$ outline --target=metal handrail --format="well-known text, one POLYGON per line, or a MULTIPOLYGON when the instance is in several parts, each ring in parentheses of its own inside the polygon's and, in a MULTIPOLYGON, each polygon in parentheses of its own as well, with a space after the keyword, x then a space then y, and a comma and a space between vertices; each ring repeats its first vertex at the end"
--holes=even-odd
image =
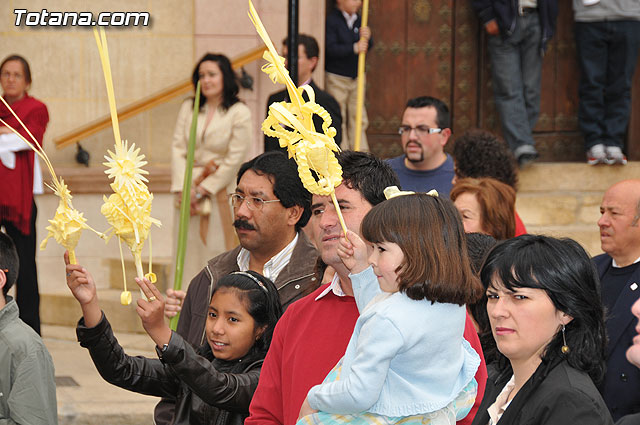
MULTIPOLYGON (((192 83, 189 78, 180 83, 165 89, 148 97, 118 109, 118 117, 119 121, 123 121, 183 94, 188 93, 192 88, 192 83)), ((111 126, 111 118, 109 114, 101 118, 77 128, 61 136, 54 139, 54 143, 57 149, 71 145, 88 137, 102 130, 111 126)), ((262 46, 245 53, 237 57, 232 60, 232 68, 238 69, 252 62, 261 58, 266 47, 262 46)))

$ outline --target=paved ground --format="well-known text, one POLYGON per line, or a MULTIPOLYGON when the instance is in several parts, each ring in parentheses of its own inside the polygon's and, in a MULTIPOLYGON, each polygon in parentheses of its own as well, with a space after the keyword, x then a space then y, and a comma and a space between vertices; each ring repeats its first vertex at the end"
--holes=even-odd
MULTIPOLYGON (((141 395, 118 388, 104 381, 97 372, 86 349, 82 348, 76 340, 74 328, 58 326, 44 325, 42 329, 45 343, 53 358, 57 385, 57 394, 59 425, 110 425, 123 424, 132 425, 153 424, 152 413, 158 398, 141 395)), ((128 354, 156 358, 153 341, 145 334, 129 334, 115 333, 128 354)))

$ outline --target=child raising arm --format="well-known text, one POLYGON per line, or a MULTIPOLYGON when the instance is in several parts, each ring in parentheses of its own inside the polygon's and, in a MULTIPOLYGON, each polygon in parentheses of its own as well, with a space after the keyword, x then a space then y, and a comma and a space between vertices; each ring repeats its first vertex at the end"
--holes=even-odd
POLYGON ((211 298, 206 325, 206 344, 196 350, 165 324, 163 316, 164 300, 158 289, 146 279, 135 279, 149 300, 138 299, 136 309, 146 331, 155 342, 159 359, 128 356, 118 343, 105 316, 99 306, 94 280, 89 272, 80 265, 71 265, 65 253, 67 284, 82 307, 83 316, 77 327, 78 339, 83 347, 88 348, 93 361, 102 377, 107 381, 122 388, 143 394, 176 398, 173 424, 241 423, 248 414, 248 408, 257 384, 262 363, 270 342, 273 330, 281 312, 277 290, 269 280, 254 272, 236 272, 221 278, 211 298))

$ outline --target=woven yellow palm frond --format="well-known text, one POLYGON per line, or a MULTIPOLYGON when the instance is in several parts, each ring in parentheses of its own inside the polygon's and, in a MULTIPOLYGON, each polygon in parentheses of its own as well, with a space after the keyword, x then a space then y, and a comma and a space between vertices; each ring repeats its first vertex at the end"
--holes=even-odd
POLYGON ((58 244, 62 246, 70 252, 74 251, 80 238, 82 230, 88 227, 82 213, 74 209, 71 203, 71 194, 63 180, 60 180, 60 185, 54 188, 48 185, 60 199, 53 219, 48 220, 50 224, 46 229, 48 233, 46 237, 40 244, 40 249, 45 249, 47 243, 50 238, 54 238, 58 244))
MULTIPOLYGON (((114 193, 107 197, 103 197, 104 203, 101 208, 101 213, 105 216, 118 240, 120 246, 121 241, 126 243, 134 258, 138 278, 146 277, 155 282, 155 276, 151 271, 151 246, 150 250, 150 268, 149 273, 145 274, 142 268, 141 252, 146 241, 150 236, 150 229, 152 224, 160 226, 160 221, 151 217, 151 209, 153 197, 146 184, 149 180, 144 176, 149 173, 141 167, 147 165, 145 157, 135 145, 121 139, 120 134, 106 36, 102 27, 99 33, 94 28, 94 33, 99 52, 106 84, 115 142, 115 148, 105 156, 106 162, 102 163, 108 168, 104 171, 113 181, 110 185, 114 193)), ((124 260, 120 251, 123 270, 124 289, 121 295, 121 303, 125 305, 130 304, 132 297, 126 286, 126 280, 124 270, 124 260)))
POLYGON ((296 160, 301 180, 306 189, 315 194, 325 196, 331 196, 343 229, 346 235, 346 227, 335 196, 335 189, 342 181, 342 170, 335 156, 339 149, 334 139, 336 131, 331 125, 331 118, 326 110, 315 102, 315 94, 311 86, 296 87, 284 65, 284 59, 277 52, 251 1, 249 0, 249 17, 268 49, 262 57, 269 62, 262 67, 262 71, 268 74, 272 82, 285 84, 291 102, 282 102, 270 104, 268 115, 261 128, 266 135, 278 138, 280 146, 287 149, 289 156, 296 160), (318 115, 323 121, 321 132, 314 129, 313 116, 318 115), (309 101, 304 101, 303 92, 307 95, 309 101))
POLYGON ((69 251, 69 258, 71 265, 76 263, 75 249, 81 236, 82 230, 88 229, 104 238, 104 234, 95 230, 88 225, 83 215, 73 207, 71 201, 72 197, 70 191, 62 179, 58 178, 48 157, 29 130, 3 98, 1 96, 0 99, 25 130, 32 140, 31 142, 21 135, 18 131, 7 124, 4 120, 0 119, 2 123, 25 142, 45 163, 52 179, 52 185, 46 184, 59 198, 59 204, 53 219, 49 220, 50 225, 45 229, 49 232, 40 245, 41 250, 45 249, 47 243, 50 238, 54 238, 59 244, 69 251))
POLYGON ((278 55, 251 1, 249 1, 249 16, 268 49, 262 56, 269 62, 261 68, 272 80, 286 85, 291 102, 281 102, 270 105, 267 119, 263 122, 262 129, 266 135, 278 138, 281 147, 286 148, 290 157, 294 157, 298 164, 299 172, 302 182, 309 191, 313 193, 326 196, 331 194, 336 186, 342 181, 342 172, 334 153, 340 150, 334 139, 336 132, 335 128, 331 127, 331 118, 326 110, 315 102, 315 94, 311 86, 296 87, 284 65, 284 59, 278 55), (314 128, 313 115, 318 115, 323 121, 321 133, 314 128), (303 93, 307 94, 309 101, 304 100, 303 93))

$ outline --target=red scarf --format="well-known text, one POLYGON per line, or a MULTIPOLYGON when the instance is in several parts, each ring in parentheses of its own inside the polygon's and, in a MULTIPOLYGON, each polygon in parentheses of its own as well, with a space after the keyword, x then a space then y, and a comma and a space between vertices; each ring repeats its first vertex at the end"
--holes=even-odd
MULTIPOLYGON (((0 161, 0 222, 10 222, 23 234, 28 235, 30 231, 33 197, 33 175, 34 153, 30 150, 16 151, 16 161, 14 169, 9 169, 0 161)), ((49 119, 47 108, 43 103, 29 96, 25 93, 24 97, 10 105, 36 139, 40 145, 49 119)), ((28 141, 33 141, 4 104, 0 103, 0 117, 9 125, 18 131, 28 141)))

